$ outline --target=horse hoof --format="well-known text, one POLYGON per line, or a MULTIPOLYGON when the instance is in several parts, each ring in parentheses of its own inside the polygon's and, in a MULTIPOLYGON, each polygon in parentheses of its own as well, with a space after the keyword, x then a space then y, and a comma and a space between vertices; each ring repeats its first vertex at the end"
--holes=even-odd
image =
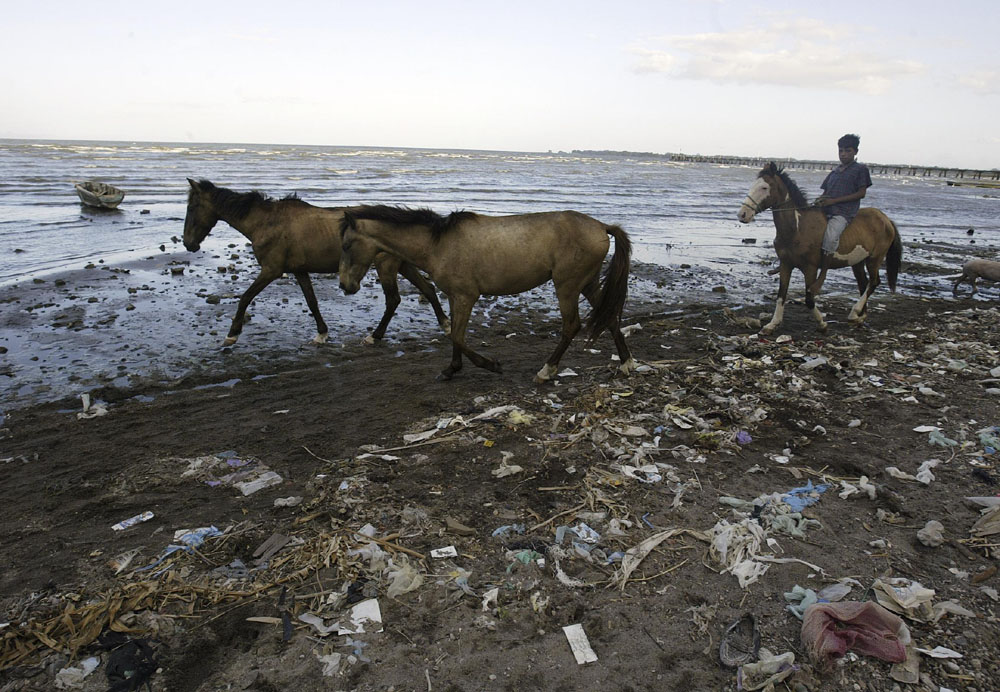
POLYGON ((438 374, 436 378, 435 377, 436 381, 449 381, 453 379, 454 373, 449 370, 445 370, 438 374))
POLYGON ((235 337, 228 337, 224 340, 223 345, 223 347, 226 347, 234 345, 237 341, 238 337, 233 336, 235 337))
POLYGON ((327 343, 328 337, 328 333, 324 333, 320 334, 317 334, 312 341, 313 343, 318 345, 327 343))
POLYGON ((627 376, 631 374, 635 370, 637 366, 633 358, 629 358, 629 359, 620 365, 619 368, 620 373, 627 376))
POLYGON ((376 338, 371 335, 367 335, 362 341, 363 344, 367 346, 371 346, 375 344, 375 339, 376 338))
POLYGON ((552 377, 557 373, 558 368, 547 363, 537 373, 534 378, 535 383, 540 384, 550 381, 552 377))
POLYGON ((826 333, 828 329, 828 324, 824 322, 824 323, 821 324, 817 326, 817 330, 821 333, 826 333))
POLYGON ((775 328, 764 326, 759 332, 760 335, 765 336, 771 336, 774 332, 775 328))

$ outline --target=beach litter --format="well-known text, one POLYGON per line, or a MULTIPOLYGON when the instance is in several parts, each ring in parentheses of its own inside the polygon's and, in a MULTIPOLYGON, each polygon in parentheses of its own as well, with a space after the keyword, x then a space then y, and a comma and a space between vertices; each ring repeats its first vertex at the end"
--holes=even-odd
POLYGON ((572 624, 562 628, 570 647, 576 661, 580 665, 597 661, 598 657, 591 647, 589 640, 583 628, 582 624, 572 624))
MULTIPOLYGON (((187 468, 180 474, 182 478, 189 478, 199 480, 212 487, 225 486, 232 487, 240 491, 243 496, 248 496, 266 488, 273 487, 282 483, 283 478, 258 459, 238 455, 236 451, 228 450, 217 454, 185 459, 179 459, 175 462, 186 464, 187 468)), ((294 504, 283 504, 278 506, 294 506, 294 504)), ((283 502, 293 502, 292 499, 283 502)))
POLYGON ((76 666, 68 666, 63 668, 56 673, 54 684, 56 688, 61 690, 70 689, 74 689, 82 687, 86 678, 97 669, 100 664, 100 658, 96 657, 90 657, 83 660, 76 666))
POLYGON ((864 655, 870 655, 889 662, 900 663, 906 660, 906 646, 910 640, 910 633, 904 622, 897 616, 876 603, 844 601, 836 603, 816 603, 805 610, 801 631, 801 641, 814 661, 824 667, 833 659, 843 657, 849 650, 864 655))
POLYGON ((155 516, 153 512, 149 511, 144 512, 112 525, 112 530, 117 531, 122 531, 135 525, 141 523, 151 520, 155 516))
POLYGON ((82 407, 82 411, 77 413, 77 419, 90 419, 107 415, 109 412, 107 403, 99 400, 92 401, 88 393, 81 394, 82 407))
POLYGON ((755 619, 752 614, 746 613, 727 627, 721 638, 719 649, 719 658, 722 664, 728 667, 738 667, 756 660, 760 649, 760 633, 755 619))
POLYGON ((777 684, 787 679, 800 669, 794 664, 796 655, 792 652, 788 652, 778 655, 773 654, 768 648, 760 647, 758 654, 758 661, 751 663, 746 663, 739 668, 737 682, 738 688, 750 691, 763 690, 775 690, 777 684))

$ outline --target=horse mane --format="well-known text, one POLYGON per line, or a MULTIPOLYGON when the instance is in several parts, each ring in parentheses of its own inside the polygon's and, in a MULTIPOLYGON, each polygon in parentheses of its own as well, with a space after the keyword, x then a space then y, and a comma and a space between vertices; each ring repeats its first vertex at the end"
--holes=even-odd
POLYGON ((477 214, 465 211, 454 211, 445 217, 427 208, 411 208, 403 206, 373 205, 369 205, 344 212, 340 227, 342 235, 347 228, 356 229, 355 220, 369 220, 378 221, 398 226, 413 225, 427 226, 430 230, 433 239, 437 240, 463 221, 476 218, 477 214))
POLYGON ((237 192, 224 187, 217 186, 204 178, 197 182, 198 188, 201 192, 210 195, 211 202, 218 212, 237 221, 243 219, 253 210, 258 207, 269 212, 284 204, 297 204, 308 205, 293 192, 279 200, 270 197, 258 191, 243 193, 237 192))
POLYGON ((759 173, 758 178, 763 177, 767 175, 779 177, 786 187, 793 203, 797 207, 802 208, 809 207, 811 203, 795 182, 781 166, 780 168, 772 161, 759 173))

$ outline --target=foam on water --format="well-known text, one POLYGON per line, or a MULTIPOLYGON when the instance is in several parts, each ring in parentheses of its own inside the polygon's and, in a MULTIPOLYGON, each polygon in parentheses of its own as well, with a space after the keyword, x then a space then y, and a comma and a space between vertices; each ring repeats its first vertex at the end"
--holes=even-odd
MULTIPOLYGON (((770 246, 774 231, 770 214, 762 214, 752 226, 739 225, 734 214, 758 171, 748 167, 682 163, 642 155, 433 150, 389 148, 166 143, 55 142, 0 140, 0 285, 9 285, 48 273, 114 257, 157 253, 163 244, 169 252, 184 253, 171 239, 182 235, 189 178, 204 178, 239 191, 255 189, 278 198, 294 191, 309 202, 325 206, 380 203, 428 206, 442 212, 460 209, 497 215, 572 208, 625 228, 633 238, 637 260, 672 265, 686 263, 730 270, 741 264, 775 261, 770 246), (79 205, 72 183, 93 178, 124 188, 128 196, 118 212, 100 212, 79 205), (741 242, 751 236, 757 244, 741 242)), ((942 179, 877 176, 864 204, 883 208, 896 222, 905 240, 968 245, 967 229, 974 228, 978 247, 999 243, 1000 191, 947 185, 942 179)), ((792 170, 792 178, 811 196, 817 194, 825 171, 792 170)), ((921 258, 934 262, 935 246, 929 244, 921 258)), ((228 243, 243 240, 226 232, 228 243)))

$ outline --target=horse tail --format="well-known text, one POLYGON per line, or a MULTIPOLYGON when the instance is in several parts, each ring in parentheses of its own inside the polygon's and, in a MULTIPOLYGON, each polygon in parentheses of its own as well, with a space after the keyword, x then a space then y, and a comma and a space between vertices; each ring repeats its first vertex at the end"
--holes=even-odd
POLYGON ((891 292, 895 292, 898 273, 900 268, 903 248, 901 237, 895 224, 892 220, 887 218, 893 230, 894 236, 886 257, 886 272, 888 284, 891 292))
POLYGON ((588 328, 590 332, 590 339, 595 339, 606 329, 613 327, 618 323, 627 297, 631 250, 631 243, 628 235, 620 226, 605 226, 605 231, 615 239, 615 249, 610 263, 602 278, 598 300, 594 306, 588 321, 588 328))

